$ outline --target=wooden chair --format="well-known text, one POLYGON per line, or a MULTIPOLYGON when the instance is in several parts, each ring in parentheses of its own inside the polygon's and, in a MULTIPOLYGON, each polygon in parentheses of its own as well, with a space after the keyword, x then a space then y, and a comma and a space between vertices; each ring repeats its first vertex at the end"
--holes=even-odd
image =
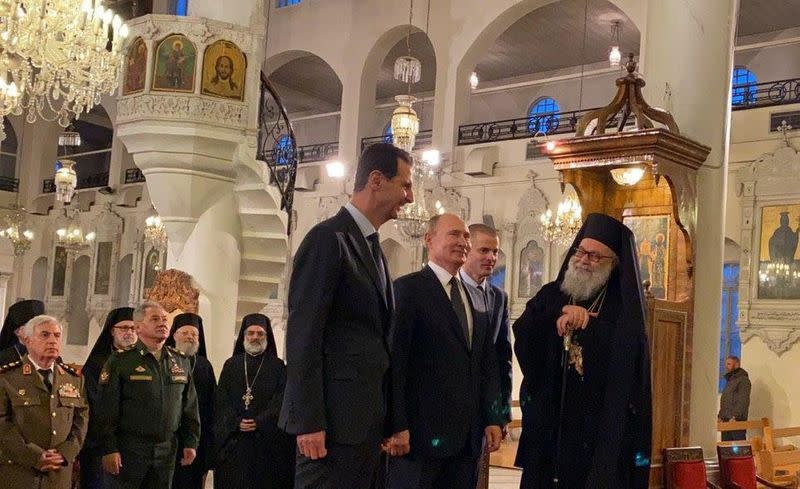
POLYGON ((786 483, 794 480, 800 468, 800 452, 794 444, 781 444, 781 438, 796 437, 800 436, 800 427, 778 428, 767 427, 764 431, 763 449, 757 453, 760 464, 759 475, 773 483, 786 483))
POLYGON ((759 484, 774 489, 797 489, 797 480, 780 483, 770 482, 757 474, 752 447, 746 443, 740 445, 733 445, 717 446, 721 483, 722 489, 757 489, 759 484))
POLYGON ((685 448, 665 448, 663 456, 664 470, 664 489, 719 489, 716 485, 708 481, 702 447, 687 447, 685 448))
MULTIPOLYGON (((747 440, 752 446, 754 451, 758 452, 762 447, 764 433, 764 429, 770 426, 769 418, 765 417, 757 420, 739 421, 733 421, 725 422, 719 421, 717 424, 717 431, 721 433, 746 430, 757 432, 752 436, 748 436, 747 440)), ((728 446, 741 445, 743 441, 738 439, 737 441, 723 441, 717 442, 718 446, 728 446)))

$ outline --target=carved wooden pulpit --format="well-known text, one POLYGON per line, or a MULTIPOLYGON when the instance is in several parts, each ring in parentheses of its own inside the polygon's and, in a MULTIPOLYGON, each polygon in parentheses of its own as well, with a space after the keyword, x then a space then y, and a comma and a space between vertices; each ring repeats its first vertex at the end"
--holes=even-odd
POLYGON ((696 173, 710 152, 710 148, 681 135, 673 117, 664 110, 651 107, 642 99, 641 88, 646 84, 635 71, 636 65, 631 54, 626 65, 627 75, 615 81, 619 91, 607 107, 588 112, 577 125, 576 137, 543 144, 542 151, 549 156, 560 175, 562 191, 567 184, 573 185, 585 214, 599 212, 620 219, 635 232, 641 277, 649 283, 646 295, 648 336, 650 341, 653 391, 653 440, 651 486, 660 485, 663 470, 662 454, 665 447, 683 446, 688 442, 691 375, 692 322, 694 300, 693 281, 694 240, 696 220, 696 173), (626 127, 632 116, 636 126, 626 127), (655 127, 653 121, 660 123, 663 127, 655 127))

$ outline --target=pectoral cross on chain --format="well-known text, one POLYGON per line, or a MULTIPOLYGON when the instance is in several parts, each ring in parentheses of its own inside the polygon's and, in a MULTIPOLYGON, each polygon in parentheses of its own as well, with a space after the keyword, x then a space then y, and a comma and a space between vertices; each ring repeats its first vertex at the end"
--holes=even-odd
POLYGON ((245 410, 249 409, 249 406, 254 397, 250 388, 248 386, 245 393, 242 397, 243 402, 244 400, 245 410))

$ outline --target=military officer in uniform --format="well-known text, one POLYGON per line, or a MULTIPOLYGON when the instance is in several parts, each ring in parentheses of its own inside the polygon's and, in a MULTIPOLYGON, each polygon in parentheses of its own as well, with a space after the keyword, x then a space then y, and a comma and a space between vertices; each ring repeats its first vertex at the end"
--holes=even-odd
POLYGON ((24 342, 28 352, 19 360, 0 366, 0 444, 3 448, 3 458, 0 462, 0 483, 6 489, 69 489, 71 485, 72 466, 84 440, 88 423, 88 406, 84 393, 83 379, 77 372, 59 360, 62 341, 62 327, 58 320, 50 316, 40 315, 25 323, 24 342))
POLYGON ((180 351, 164 345, 169 333, 166 311, 157 302, 145 301, 134 310, 133 319, 138 329, 138 341, 132 348, 113 352, 101 371, 99 381, 99 399, 97 411, 104 470, 110 474, 110 487, 117 489, 167 489, 171 487, 178 445, 182 446, 181 465, 190 465, 195 458, 200 434, 200 426, 197 397, 191 376, 191 366, 188 358, 180 351))

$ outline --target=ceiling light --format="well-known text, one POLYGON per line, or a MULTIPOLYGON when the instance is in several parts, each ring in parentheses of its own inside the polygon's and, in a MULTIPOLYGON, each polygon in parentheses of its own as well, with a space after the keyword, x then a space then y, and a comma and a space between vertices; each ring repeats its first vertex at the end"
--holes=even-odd
POLYGON ((479 80, 478 76, 476 72, 472 72, 470 76, 470 85, 473 90, 477 88, 479 84, 479 80))
POLYGON ((337 179, 344 178, 345 174, 345 164, 338 160, 336 161, 327 162, 326 167, 327 175, 331 178, 335 178, 337 179))
POLYGON ((635 166, 631 167, 614 168, 610 170, 611 176, 617 184, 624 186, 632 186, 639 182, 643 176, 645 171, 642 167, 635 166))
POLYGON ((422 156, 422 160, 432 167, 437 167, 440 163, 440 151, 433 149, 423 151, 422 156))
POLYGON ((609 62, 611 67, 619 67, 621 63, 621 57, 622 59, 620 48, 620 32, 621 30, 620 21, 614 21, 612 24, 612 45, 609 54, 609 62))

